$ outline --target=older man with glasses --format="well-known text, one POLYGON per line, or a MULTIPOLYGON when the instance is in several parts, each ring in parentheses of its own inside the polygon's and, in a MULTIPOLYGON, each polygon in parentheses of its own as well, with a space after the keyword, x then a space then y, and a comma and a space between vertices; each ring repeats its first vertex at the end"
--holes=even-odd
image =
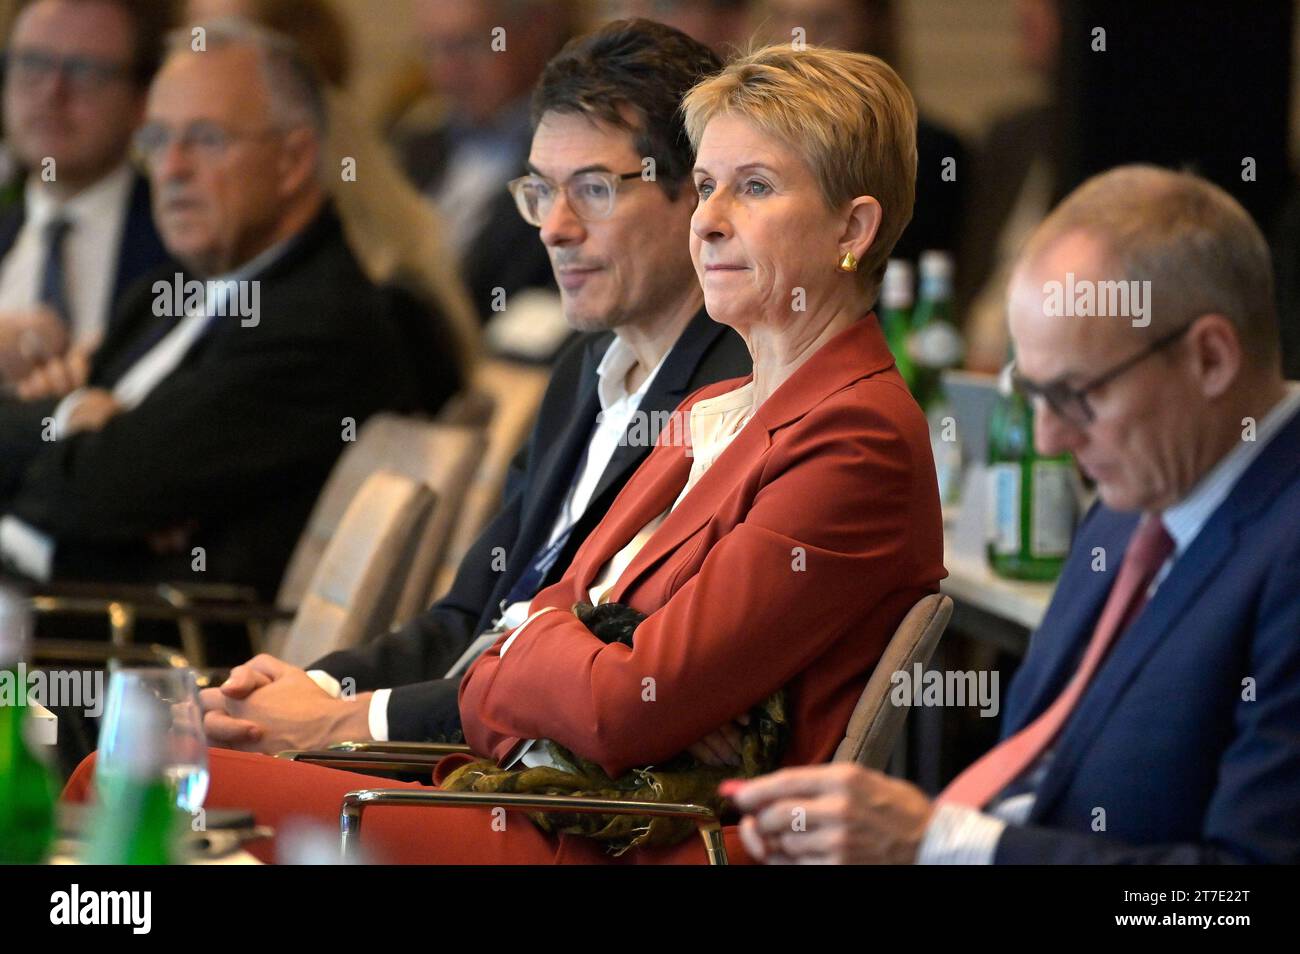
POLYGON ((95 355, 88 383, 63 398, 0 404, 0 559, 8 571, 39 581, 65 578, 137 582, 202 580, 243 583, 271 596, 328 471, 356 428, 378 410, 432 412, 462 384, 446 327, 409 295, 372 285, 353 256, 321 183, 320 148, 326 120, 319 81, 290 41, 243 20, 206 23, 203 50, 193 49, 189 31, 179 32, 149 94, 145 120, 135 137, 135 149, 150 175, 155 220, 175 265, 151 273, 127 296, 117 325, 95 355))
POLYGON ((162 55, 162 39, 169 22, 169 5, 161 0, 37 0, 23 4, 3 55, 4 138, 20 171, 11 206, 0 212, 0 388, 22 399, 63 396, 85 380, 90 355, 108 330, 115 302, 138 277, 167 259, 150 214, 148 184, 127 163, 128 144, 143 115, 146 91, 162 55))
POLYGON ((748 851, 762 860, 921 863, 1111 863, 1300 862, 1300 387, 1283 380, 1268 247, 1249 215, 1221 189, 1191 175, 1138 166, 1115 169, 1080 186, 1039 228, 1018 261, 1009 289, 1010 326, 1018 357, 1011 379, 1035 403, 1037 447, 1045 454, 1071 453, 1096 483, 1100 499, 1080 528, 1052 602, 1008 693, 1001 741, 932 800, 911 784, 851 765, 785 770, 737 787, 734 801, 747 815, 741 830, 748 851), (1062 282, 1146 282, 1153 296, 1149 315, 1064 316, 1050 301, 1062 282), (807 830, 790 830, 791 808, 802 807, 807 830))

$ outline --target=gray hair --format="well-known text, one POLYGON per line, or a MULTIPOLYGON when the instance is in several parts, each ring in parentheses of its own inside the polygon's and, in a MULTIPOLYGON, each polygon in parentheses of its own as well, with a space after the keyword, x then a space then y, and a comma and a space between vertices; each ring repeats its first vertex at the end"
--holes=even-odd
POLYGON ((249 47, 257 53, 268 95, 273 122, 281 129, 310 127, 322 141, 328 129, 328 112, 321 78, 294 40, 242 17, 224 17, 195 27, 176 30, 168 36, 167 55, 240 46, 249 47), (204 46, 195 48, 200 36, 204 46))

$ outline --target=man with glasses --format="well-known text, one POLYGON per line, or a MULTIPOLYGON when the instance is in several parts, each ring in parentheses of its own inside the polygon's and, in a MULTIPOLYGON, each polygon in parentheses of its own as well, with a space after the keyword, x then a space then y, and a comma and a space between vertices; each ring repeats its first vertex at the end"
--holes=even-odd
MULTIPOLYGON (((409 625, 352 649, 332 654, 304 671, 264 654, 235 669, 225 686, 204 691, 205 730, 213 744, 270 753, 356 739, 407 741, 460 740, 459 675, 507 629, 523 621, 533 595, 562 576, 573 556, 652 447, 655 427, 690 393, 705 384, 747 374, 752 362, 741 338, 707 316, 687 245, 695 200, 689 176, 694 161, 677 107, 687 88, 722 65, 708 48, 671 28, 645 21, 623 21, 576 40, 547 65, 532 102, 534 133, 525 176, 510 183, 522 219, 535 227, 556 273, 567 323, 584 334, 561 353, 529 441, 514 465, 504 505, 466 554, 450 592, 409 625), (356 693, 339 697, 345 683, 356 693)), ((231 779, 215 776, 213 797, 220 799, 231 779)), ((285 784, 285 804, 291 804, 293 786, 285 784)))
POLYGON ((169 5, 161 0, 35 0, 21 6, 3 56, 4 138, 20 170, 19 195, 0 216, 0 387, 19 398, 60 397, 84 381, 90 355, 103 337, 118 299, 140 275, 167 260, 150 215, 148 183, 128 166, 128 143, 143 114, 146 92, 162 54, 162 38, 168 26, 169 5))
POLYGON ((205 24, 203 49, 193 49, 190 31, 179 32, 152 88, 134 146, 151 179, 154 215, 168 251, 180 265, 149 274, 123 304, 122 314, 94 359, 88 384, 61 399, 0 406, 0 555, 9 570, 33 579, 239 582, 271 596, 331 465, 367 417, 380 410, 431 412, 461 384, 445 328, 410 296, 371 285, 352 254, 321 183, 320 156, 325 114, 319 81, 288 40, 242 20, 205 24))
POLYGON ((1017 357, 1011 378, 1036 407, 1035 439, 1041 454, 1071 453, 1097 486, 1099 501, 1080 527, 1046 615, 1008 692, 1001 741, 932 800, 909 783, 849 765, 783 771, 739 786, 746 849, 763 860, 922 863, 1300 863, 1300 386, 1283 380, 1270 257, 1264 238, 1245 210, 1218 187, 1188 174, 1132 165, 1098 176, 1078 188, 1036 230, 1014 269, 1007 304, 1017 357), (1064 316, 1047 301, 1069 274, 1078 282, 1145 281, 1152 292, 1150 325, 1142 328, 1130 315, 1064 316), (806 831, 789 831, 790 807, 804 808, 806 831))

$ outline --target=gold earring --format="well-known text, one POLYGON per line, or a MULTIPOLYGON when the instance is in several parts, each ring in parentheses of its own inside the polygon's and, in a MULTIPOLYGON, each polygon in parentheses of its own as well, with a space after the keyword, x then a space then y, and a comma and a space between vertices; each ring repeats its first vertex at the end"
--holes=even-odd
POLYGON ((857 271, 858 265, 858 261, 851 250, 847 250, 837 264, 840 271, 849 273, 857 271))

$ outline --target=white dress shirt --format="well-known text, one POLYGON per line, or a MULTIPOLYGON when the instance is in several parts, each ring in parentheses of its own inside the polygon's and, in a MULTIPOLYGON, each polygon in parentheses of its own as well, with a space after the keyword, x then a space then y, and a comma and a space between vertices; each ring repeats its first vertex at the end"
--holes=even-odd
POLYGON ((62 245, 71 341, 76 346, 93 349, 102 337, 110 316, 117 266, 135 176, 126 164, 64 202, 56 199, 37 174, 30 177, 24 191, 25 219, 13 246, 0 264, 0 320, 9 312, 32 309, 38 303, 46 253, 45 229, 55 218, 66 218, 72 225, 62 245))
MULTIPOLYGON (((633 417, 667 357, 666 353, 633 392, 626 390, 627 376, 637 362, 636 354, 617 334, 598 363, 597 394, 601 409, 578 471, 570 486, 548 538, 547 546, 554 544, 584 513, 616 449, 624 439, 633 417)), ((500 618, 490 631, 474 641, 448 674, 461 670, 485 647, 480 641, 486 638, 487 646, 500 637, 491 631, 514 628, 527 619, 529 601, 517 601, 504 609, 500 618)), ((388 741, 388 707, 392 688, 373 691, 368 712, 368 727, 373 740, 388 741)), ((335 697, 339 695, 339 682, 322 670, 312 670, 307 673, 323 689, 335 697)))
MULTIPOLYGON (((995 799, 986 811, 947 803, 938 806, 927 828, 918 852, 917 862, 923 864, 992 864, 998 841, 1008 824, 1024 825, 1032 811, 1040 784, 1046 775, 1054 750, 1050 747, 1029 768, 1022 784, 1015 785, 1019 793, 1006 798, 995 799), (1027 784, 1029 791, 1020 792, 1027 784)), ((1159 515, 1175 545, 1173 553, 1160 568, 1148 592, 1148 599, 1167 577, 1174 562, 1188 549, 1215 511, 1221 506, 1241 477, 1275 435, 1300 409, 1300 385, 1290 384, 1284 397, 1257 425, 1255 442, 1243 441, 1224 457, 1198 483, 1188 495, 1159 515)))

